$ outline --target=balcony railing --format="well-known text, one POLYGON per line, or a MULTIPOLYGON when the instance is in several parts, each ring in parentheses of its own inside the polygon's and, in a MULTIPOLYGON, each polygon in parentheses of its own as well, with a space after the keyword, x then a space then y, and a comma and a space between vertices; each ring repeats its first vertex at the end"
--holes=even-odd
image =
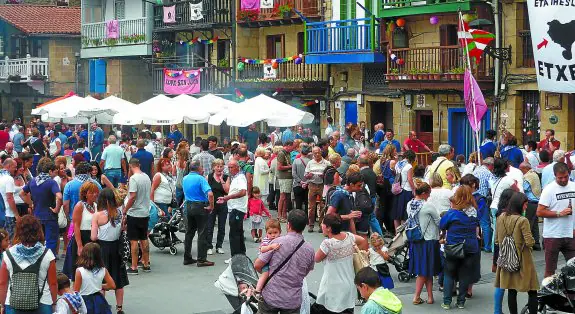
MULTIPOLYGON (((175 5, 175 23, 164 23, 163 18, 163 6, 154 6, 154 29, 158 30, 163 28, 168 29, 181 29, 199 27, 209 27, 213 25, 231 24, 231 0, 211 0, 202 2, 202 12, 193 12, 191 7, 192 1, 179 1, 172 4, 175 5)), ((197 4, 197 1, 192 2, 197 4)))
POLYGON ((151 42, 151 38, 149 33, 147 30, 147 17, 141 17, 143 18, 118 20, 119 31, 119 35, 117 39, 107 38, 106 29, 106 22, 90 23, 82 24, 82 48, 106 47, 120 45, 134 45, 145 44, 151 42))
POLYGON ((535 67, 534 57, 533 53, 532 42, 531 34, 529 30, 524 30, 526 31, 520 31, 519 35, 520 35, 521 40, 522 54, 522 62, 521 60, 522 67, 526 67, 531 68, 535 67))
POLYGON ((47 79, 49 75, 48 58, 39 58, 27 56, 26 58, 10 59, 6 56, 4 60, 0 60, 0 79, 7 80, 11 82, 27 82, 35 80, 43 80, 47 79))
MULTIPOLYGON (((321 0, 273 0, 274 8, 265 8, 259 10, 256 19, 251 21, 266 21, 288 19, 295 18, 299 18, 295 10, 299 11, 304 17, 309 18, 318 17, 320 14, 321 0), (285 15, 280 13, 276 8, 281 6, 289 6, 293 8, 290 12, 286 13, 285 15)), ((241 20, 242 12, 240 8, 239 13, 238 23, 247 22, 247 20, 241 20)))
MULTIPOLYGON (((323 81, 327 81, 325 66, 317 64, 309 64, 281 63, 276 70, 277 75, 276 79, 267 80, 265 81, 294 82, 323 81)), ((244 70, 238 73, 238 81, 254 82, 263 79, 264 68, 264 64, 245 64, 244 70)))
MULTIPOLYGON (((388 57, 387 70, 388 75, 393 74, 399 74, 399 79, 422 79, 422 75, 425 79, 434 80, 440 79, 457 80, 462 79, 459 75, 452 77, 448 74, 462 74, 464 65, 463 50, 460 46, 453 46, 425 47, 390 49, 390 57, 393 53, 399 59, 404 60, 404 64, 400 65, 388 57), (435 75, 433 77, 429 74, 435 75)), ((494 61, 491 56, 484 54, 479 65, 472 61, 471 64, 474 74, 478 80, 490 80, 494 78, 494 61)))
POLYGON ((453 12, 457 12, 458 10, 467 11, 471 9, 470 0, 383 0, 381 15, 380 17, 389 17, 422 14, 453 12))
MULTIPOLYGON (((215 67, 179 67, 175 68, 170 68, 170 70, 196 70, 201 69, 200 78, 200 93, 209 93, 207 92, 215 93, 227 88, 231 81, 231 68, 215 67)), ((164 94, 164 67, 157 67, 153 69, 153 94, 164 94)))
POLYGON ((346 20, 307 23, 305 37, 306 54, 346 53, 361 52, 371 52, 380 51, 380 28, 375 21, 373 16, 370 18, 365 18, 346 20))

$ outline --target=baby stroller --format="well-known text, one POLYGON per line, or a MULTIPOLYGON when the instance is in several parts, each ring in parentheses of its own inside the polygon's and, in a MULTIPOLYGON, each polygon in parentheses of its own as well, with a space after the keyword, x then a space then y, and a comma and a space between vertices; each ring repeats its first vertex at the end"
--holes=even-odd
POLYGON ((251 260, 246 255, 238 254, 231 258, 229 265, 214 284, 215 287, 221 290, 234 310, 233 314, 238 314, 242 312, 242 308, 247 308, 251 309, 253 313, 257 313, 257 301, 253 295, 259 277, 251 260))
MULTIPOLYGON (((575 299, 572 297, 575 292, 575 258, 571 258, 558 274, 545 278, 542 282, 540 290, 538 292, 538 313, 544 314, 553 311, 558 311, 570 313, 575 313, 575 299)), ((527 304, 522 310, 520 314, 526 314, 529 312, 527 304)))
POLYGON ((174 233, 178 231, 178 226, 182 219, 182 212, 181 208, 176 208, 172 213, 172 218, 160 217, 158 223, 156 223, 149 235, 149 239, 153 245, 161 250, 166 249, 164 248, 169 247, 169 251, 171 255, 177 255, 177 250, 176 245, 183 242, 174 233))
POLYGON ((409 245, 405 232, 405 224, 403 224, 397 228, 397 232, 395 236, 390 242, 386 244, 388 248, 388 252, 390 256, 390 260, 388 262, 392 264, 395 268, 398 273, 398 278, 400 282, 409 282, 412 277, 408 272, 409 262, 409 254, 408 256, 409 245))

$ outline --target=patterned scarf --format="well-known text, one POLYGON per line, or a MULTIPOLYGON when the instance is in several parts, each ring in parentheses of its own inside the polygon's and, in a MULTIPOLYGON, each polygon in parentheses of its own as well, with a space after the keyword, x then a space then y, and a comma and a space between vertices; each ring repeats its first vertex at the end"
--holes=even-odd
POLYGON ((90 204, 84 201, 82 201, 83 204, 89 212, 93 214, 94 212, 95 214, 95 208, 94 204, 90 204))
POLYGON ((17 264, 21 264, 21 262, 26 261, 31 264, 36 262, 40 257, 43 253, 45 248, 39 241, 34 246, 30 247, 25 246, 22 244, 18 244, 14 246, 14 250, 11 250, 10 252, 17 264))
POLYGON ((88 174, 78 174, 75 176, 75 180, 76 180, 82 183, 82 184, 89 180, 90 180, 90 175, 88 174))
POLYGON ((68 301, 68 304, 72 306, 74 312, 79 312, 80 309, 82 305, 82 299, 81 295, 77 292, 72 292, 74 293, 65 293, 61 296, 68 301))
POLYGON ((36 184, 39 186, 45 182, 49 179, 51 179, 51 176, 49 174, 45 173, 39 173, 35 178, 36 184))
POLYGON ((1 170, 0 171, 0 176, 9 175, 11 174, 7 171, 8 170, 3 169, 1 170))

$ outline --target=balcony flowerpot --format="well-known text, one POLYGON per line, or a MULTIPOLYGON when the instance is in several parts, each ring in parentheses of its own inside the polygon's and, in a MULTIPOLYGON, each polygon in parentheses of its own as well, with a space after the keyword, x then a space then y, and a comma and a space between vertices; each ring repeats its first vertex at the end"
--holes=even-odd
POLYGON ((387 80, 396 80, 397 78, 398 77, 394 74, 387 74, 386 76, 387 80))
POLYGON ((400 75, 399 78, 401 80, 408 80, 408 78, 409 80, 408 75, 402 74, 404 75, 400 75))
POLYGON ((289 19, 291 16, 291 12, 283 12, 282 14, 282 18, 285 19, 289 19))
POLYGON ((430 79, 435 80, 440 80, 441 78, 441 74, 430 74, 430 79))
POLYGON ((456 75, 456 80, 463 80, 463 74, 456 74, 455 77, 456 75))
POLYGON ((34 75, 30 75, 30 80, 35 81, 44 81, 46 80, 46 76, 45 76, 41 74, 32 74, 34 75))
POLYGON ((17 82, 19 82, 21 80, 21 76, 19 75, 9 75, 7 78, 8 81, 17 82))
POLYGON ((419 80, 427 80, 429 79, 429 75, 427 74, 419 74, 419 80))

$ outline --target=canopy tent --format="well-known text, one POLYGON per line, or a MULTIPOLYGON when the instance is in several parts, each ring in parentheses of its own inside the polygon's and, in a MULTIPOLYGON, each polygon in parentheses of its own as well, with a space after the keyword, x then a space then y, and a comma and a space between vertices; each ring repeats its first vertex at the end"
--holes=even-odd
POLYGON ((265 121, 269 126, 286 127, 293 126, 299 124, 308 124, 313 122, 314 118, 313 114, 301 110, 266 95, 261 94, 252 98, 240 103, 228 110, 225 114, 215 115, 210 118, 210 124, 218 125, 225 119, 230 126, 245 127, 253 123, 260 121, 265 121))
POLYGON ((118 113, 120 109, 116 108, 113 104, 104 103, 90 96, 84 98, 74 95, 52 103, 45 106, 39 107, 32 110, 32 115, 41 115, 43 121, 50 122, 57 122, 62 121, 66 123, 77 124, 84 124, 96 121, 105 124, 111 124, 114 115, 118 113))
POLYGON ((181 95, 174 98, 170 98, 164 95, 160 94, 138 105, 132 107, 116 115, 113 120, 115 124, 132 125, 140 123, 154 125, 167 125, 178 124, 183 122, 189 124, 194 124, 208 119, 210 115, 206 109, 199 105, 194 105, 198 100, 188 95, 181 95))
POLYGON ((72 91, 69 92, 63 96, 53 99, 52 99, 37 106, 35 107, 38 108, 43 107, 55 102, 59 101, 72 96, 77 95, 72 91))

